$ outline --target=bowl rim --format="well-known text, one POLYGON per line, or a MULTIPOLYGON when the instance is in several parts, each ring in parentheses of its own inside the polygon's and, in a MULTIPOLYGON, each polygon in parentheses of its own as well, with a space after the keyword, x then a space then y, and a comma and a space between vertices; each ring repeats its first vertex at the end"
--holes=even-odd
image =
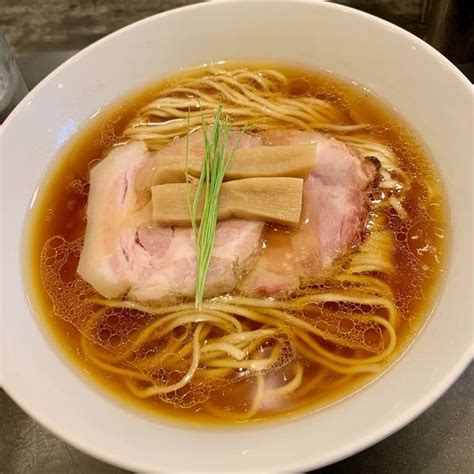
POLYGON ((32 89, 28 93, 15 107, 5 120, 0 128, 0 138, 3 131, 9 123, 21 110, 26 102, 42 88, 44 83, 46 83, 71 64, 78 61, 92 50, 120 35, 129 30, 137 28, 146 23, 154 21, 158 17, 163 18, 167 16, 179 14, 181 11, 196 10, 215 7, 217 5, 236 4, 245 5, 265 2, 267 5, 287 3, 296 4, 305 4, 316 5, 320 8, 325 8, 349 12, 355 16, 364 17, 392 29, 402 36, 412 40, 422 49, 435 57, 442 64, 450 69, 471 93, 474 89, 474 85, 469 80, 452 62, 433 47, 412 33, 388 21, 366 12, 344 5, 334 3, 324 0, 262 0, 255 2, 255 0, 204 0, 203 2, 174 8, 140 19, 114 31, 95 41, 79 51, 62 63, 45 77, 32 89))
MULTIPOLYGON (((463 354, 445 375, 429 388, 424 396, 393 418, 379 423, 378 428, 362 438, 358 438, 348 445, 340 446, 317 458, 310 454, 303 459, 278 466, 281 471, 298 471, 320 467, 342 460, 383 440, 406 425, 423 412, 446 392, 473 359, 474 340, 463 354)), ((0 385, 18 406, 33 419, 63 441, 79 450, 107 463, 122 468, 136 470, 138 463, 128 458, 126 454, 111 453, 81 437, 75 437, 74 431, 63 429, 57 424, 55 419, 45 414, 36 412, 29 404, 28 400, 6 378, 2 371, 0 375, 0 385)), ((156 19, 179 14, 184 10, 188 11, 215 8, 219 5, 240 4, 242 8, 255 2, 251 0, 232 0, 199 3, 167 10, 134 22, 109 34, 89 45, 64 62, 47 76, 27 94, 7 118, 0 129, 0 139, 10 123, 20 113, 31 98, 40 92, 43 86, 71 64, 81 60, 88 53, 128 31, 141 27, 145 23, 152 22, 156 19)), ((266 2, 267 7, 278 3, 310 4, 318 7, 349 12, 355 17, 361 17, 390 28, 400 36, 412 41, 427 54, 434 56, 440 63, 446 67, 467 90, 472 93, 473 86, 464 74, 450 61, 432 47, 411 33, 387 21, 348 6, 315 0, 275 0, 266 2)), ((147 470, 151 467, 145 464, 137 469, 147 470)), ((44 332, 40 331, 44 337, 44 332)))

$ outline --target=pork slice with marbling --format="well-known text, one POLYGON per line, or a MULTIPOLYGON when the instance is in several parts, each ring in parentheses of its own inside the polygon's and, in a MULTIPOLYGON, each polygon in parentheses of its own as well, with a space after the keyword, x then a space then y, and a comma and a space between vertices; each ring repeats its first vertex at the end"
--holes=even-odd
POLYGON ((265 249, 240 286, 241 291, 248 294, 259 295, 286 295, 297 288, 318 280, 328 272, 335 260, 360 243, 369 208, 368 201, 368 190, 376 181, 378 173, 377 165, 372 160, 359 158, 356 153, 341 142, 318 132, 305 132, 294 130, 273 130, 260 134, 265 145, 316 144, 316 156, 314 170, 304 183, 302 220, 300 228, 292 231, 277 229, 267 231, 265 237, 265 249))
MULTIPOLYGON (((116 148, 91 170, 86 232, 78 268, 78 273, 102 295, 108 298, 118 297, 126 295, 138 301, 161 301, 193 296, 195 291, 196 267, 196 256, 194 240, 191 228, 160 227, 152 219, 152 209, 149 190, 146 184, 145 171, 150 169, 156 161, 158 152, 149 152, 143 142, 133 142, 116 148)), ((214 247, 205 288, 207 296, 231 292, 254 261, 260 250, 261 235, 265 223, 236 219, 232 219, 217 224, 214 247)), ((185 146, 177 140, 171 143, 170 147, 183 150, 185 146)), ((194 139, 194 146, 199 147, 198 140, 194 139)), ((241 144, 249 143, 246 138, 241 144)), ((166 154, 166 147, 160 151, 166 154)))

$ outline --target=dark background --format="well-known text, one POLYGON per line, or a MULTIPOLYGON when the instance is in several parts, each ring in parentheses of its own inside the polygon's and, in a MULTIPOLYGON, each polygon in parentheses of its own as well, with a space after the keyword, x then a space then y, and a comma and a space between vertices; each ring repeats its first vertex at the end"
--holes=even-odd
MULTIPOLYGON (((4 33, 11 45, 27 84, 31 88, 54 68, 77 51, 107 34, 135 21, 158 12, 197 2, 181 0, 0 0, 0 32, 4 33)), ((376 445, 346 460, 314 472, 321 474, 360 473, 380 473, 469 474, 474 472, 474 365, 472 364, 463 375, 440 400, 408 426, 376 445)), ((336 2, 358 8, 393 22, 428 41, 454 62, 473 82, 474 76, 474 0, 343 0, 336 2)), ((0 473, 13 474, 41 473, 56 474, 94 474, 127 472, 100 462, 74 449, 48 432, 25 414, 0 390, 0 473)))

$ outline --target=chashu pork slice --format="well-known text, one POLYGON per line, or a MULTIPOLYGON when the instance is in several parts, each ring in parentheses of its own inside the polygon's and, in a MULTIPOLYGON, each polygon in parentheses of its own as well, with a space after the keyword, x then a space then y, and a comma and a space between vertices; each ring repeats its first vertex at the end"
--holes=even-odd
POLYGON ((301 228, 293 231, 274 230, 267 232, 264 251, 240 286, 241 290, 247 294, 265 296, 285 296, 293 290, 319 280, 327 274, 335 260, 346 253, 361 242, 364 226, 369 209, 368 200, 368 190, 376 182, 378 175, 377 163, 369 159, 361 159, 342 142, 317 132, 305 132, 294 130, 274 130, 261 133, 264 145, 316 144, 315 168, 304 184, 301 228))
MULTIPOLYGON (((195 292, 196 266, 195 246, 191 228, 161 227, 152 220, 151 194, 146 185, 146 177, 158 162, 160 154, 169 152, 166 146, 158 152, 149 152, 143 142, 132 142, 114 149, 91 171, 86 233, 78 267, 79 274, 107 299, 126 295, 138 301, 163 301, 193 296, 195 292)), ((261 235, 265 223, 236 219, 218 223, 213 251, 206 283, 206 297, 229 292, 237 286, 243 275, 253 263, 261 247, 261 235)), ((185 140, 180 138, 169 145, 173 153, 185 151, 185 140)), ((260 144, 260 139, 246 135, 241 142, 241 146, 256 146, 260 144)), ((195 150, 203 150, 198 136, 194 133, 189 140, 195 150)))

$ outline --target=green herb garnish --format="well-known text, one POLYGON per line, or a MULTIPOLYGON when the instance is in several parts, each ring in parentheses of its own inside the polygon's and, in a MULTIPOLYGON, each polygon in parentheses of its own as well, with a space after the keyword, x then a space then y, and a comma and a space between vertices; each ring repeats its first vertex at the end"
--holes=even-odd
POLYGON ((244 130, 242 130, 232 149, 227 151, 230 133, 232 127, 227 115, 223 116, 221 105, 216 110, 214 122, 209 135, 202 117, 202 126, 205 150, 202 169, 193 201, 191 203, 190 190, 190 177, 188 171, 188 137, 186 137, 186 178, 188 193, 188 203, 196 249, 197 265, 195 299, 196 308, 201 309, 205 287, 205 283, 214 245, 216 229, 220 190, 227 167, 242 137, 244 130), (202 215, 199 225, 197 217, 200 206, 202 206, 202 215))

